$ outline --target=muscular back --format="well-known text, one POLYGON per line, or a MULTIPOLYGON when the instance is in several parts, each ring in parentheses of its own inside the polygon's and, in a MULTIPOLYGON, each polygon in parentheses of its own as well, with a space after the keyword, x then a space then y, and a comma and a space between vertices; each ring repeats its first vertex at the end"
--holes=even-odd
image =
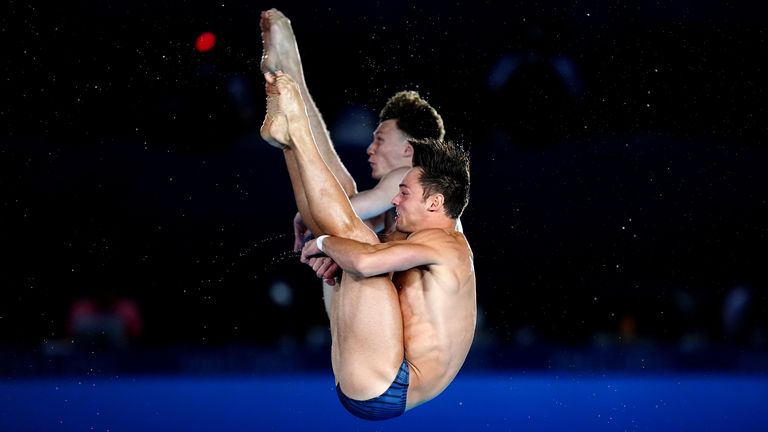
POLYGON ((403 321, 405 355, 412 371, 408 397, 409 408, 431 399, 443 391, 456 375, 463 364, 473 339, 476 319, 476 305, 475 282, 472 253, 464 236, 460 232, 438 229, 434 229, 411 234, 408 240, 435 248, 440 254, 439 264, 424 266, 396 273, 393 280, 399 292, 403 321))

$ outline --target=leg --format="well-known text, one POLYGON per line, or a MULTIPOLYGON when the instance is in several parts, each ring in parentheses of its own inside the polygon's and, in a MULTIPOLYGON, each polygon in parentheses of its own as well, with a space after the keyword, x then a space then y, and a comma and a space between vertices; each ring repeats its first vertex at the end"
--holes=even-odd
MULTIPOLYGON (((388 276, 357 278, 344 272, 341 283, 334 288, 330 306, 331 333, 333 338, 332 359, 335 376, 344 394, 354 399, 364 400, 379 396, 390 386, 399 369, 404 357, 402 319, 397 291, 388 276)), ((357 216, 341 186, 326 165, 315 144, 298 87, 289 76, 278 72, 277 76, 266 74, 268 95, 278 97, 278 103, 267 105, 275 110, 268 114, 261 133, 266 139, 285 145, 284 153, 289 166, 298 171, 291 176, 295 191, 303 192, 307 214, 301 213, 306 222, 308 215, 315 222, 318 235, 324 233, 376 244, 379 239, 357 216)))
MULTIPOLYGON (((282 71, 294 78, 298 85, 302 97, 305 102, 311 130, 317 146, 324 160, 337 179, 347 196, 351 196, 357 192, 354 180, 344 166, 336 153, 324 121, 307 88, 300 56, 294 33, 289 19, 276 9, 271 9, 262 13, 260 22, 264 49, 261 61, 261 69, 263 73, 282 71)), ((317 225, 309 214, 306 198, 301 187, 294 187, 294 192, 301 215, 304 222, 311 232, 318 234, 317 225)), ((292 155, 286 155, 286 161, 293 185, 301 184, 295 159, 292 155)), ((326 306, 326 311, 329 311, 333 291, 326 288, 324 292, 324 302, 326 306)))
POLYGON ((261 69, 263 73, 281 71, 291 76, 297 82, 302 97, 305 102, 311 130, 318 148, 324 160, 343 188, 348 197, 357 192, 354 180, 342 163, 334 149, 324 121, 307 88, 297 44, 289 19, 276 9, 262 12, 261 25, 264 50, 261 62, 261 69))
MULTIPOLYGON (((268 83, 265 88, 267 105, 266 115, 260 131, 262 138, 269 143, 277 148, 286 149, 286 144, 291 141, 288 131, 287 117, 284 113, 280 112, 278 104, 279 100, 279 96, 276 91, 276 88, 268 83)), ((317 225, 311 216, 306 196, 303 189, 301 180, 295 158, 292 153, 285 153, 285 159, 294 194, 297 207, 306 225, 315 235, 319 235, 317 225)))

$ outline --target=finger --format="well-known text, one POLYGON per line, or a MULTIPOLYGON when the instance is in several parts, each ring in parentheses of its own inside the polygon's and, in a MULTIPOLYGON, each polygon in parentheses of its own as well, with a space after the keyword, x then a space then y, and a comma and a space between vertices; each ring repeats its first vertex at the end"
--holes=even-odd
POLYGON ((299 228, 295 234, 294 250, 298 252, 303 249, 306 245, 313 237, 313 235, 309 229, 303 229, 299 228))
POLYGON ((324 278, 328 279, 332 279, 334 275, 335 275, 339 268, 337 264, 335 262, 331 261, 331 265, 327 268, 323 276, 324 278))
POLYGON ((321 267, 315 272, 317 277, 321 279, 325 278, 324 277, 324 272, 325 274, 323 267, 321 267))
POLYGON ((299 252, 302 250, 303 242, 303 237, 300 233, 296 232, 294 234, 294 242, 293 251, 295 252, 299 252))
POLYGON ((312 266, 313 269, 320 278, 324 272, 320 271, 324 268, 325 264, 324 260, 320 259, 315 259, 315 261, 313 265, 312 266))
POLYGON ((310 258, 302 251, 301 255, 300 256, 300 262, 303 263, 311 265, 310 261, 311 261, 312 258, 310 258))
POLYGON ((334 264, 332 260, 326 258, 322 260, 322 262, 317 271, 317 276, 321 278, 329 277, 328 276, 328 271, 333 265, 334 264))
POLYGON ((313 242, 309 241, 307 241, 303 246, 302 253, 306 254, 308 256, 313 256, 315 255, 313 245, 314 247, 313 242))

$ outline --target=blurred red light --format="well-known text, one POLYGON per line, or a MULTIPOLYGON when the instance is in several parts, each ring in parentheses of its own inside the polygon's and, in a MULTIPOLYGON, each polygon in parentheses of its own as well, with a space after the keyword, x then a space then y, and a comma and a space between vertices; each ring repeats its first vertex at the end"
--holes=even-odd
POLYGON ((216 37, 213 33, 209 32, 202 32, 196 39, 195 43, 195 47, 198 52, 207 52, 211 50, 215 45, 216 41, 216 37))

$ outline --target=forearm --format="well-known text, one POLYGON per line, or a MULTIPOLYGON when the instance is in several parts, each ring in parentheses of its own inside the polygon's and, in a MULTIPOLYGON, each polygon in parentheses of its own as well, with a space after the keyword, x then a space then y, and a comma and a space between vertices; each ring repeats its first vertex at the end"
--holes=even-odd
POLYGON ((379 193, 375 190, 368 190, 366 191, 361 191, 350 197, 350 202, 357 215, 364 220, 374 218, 381 215, 385 212, 393 207, 391 203, 391 196, 395 196, 396 192, 392 193, 388 199, 386 194, 379 193))
POLYGON ((322 251, 334 261, 342 270, 362 276, 371 276, 370 263, 370 257, 376 250, 374 245, 368 244, 345 238, 327 236, 322 241, 322 251))
POLYGON ((446 233, 442 230, 435 229, 428 233, 417 236, 412 236, 405 240, 371 244, 343 238, 324 235, 319 237, 316 241, 307 243, 302 253, 302 259, 305 260, 322 252, 333 259, 340 268, 349 273, 365 277, 380 275, 409 269, 421 266, 427 266, 441 263, 444 253, 442 249, 448 239, 446 233))

